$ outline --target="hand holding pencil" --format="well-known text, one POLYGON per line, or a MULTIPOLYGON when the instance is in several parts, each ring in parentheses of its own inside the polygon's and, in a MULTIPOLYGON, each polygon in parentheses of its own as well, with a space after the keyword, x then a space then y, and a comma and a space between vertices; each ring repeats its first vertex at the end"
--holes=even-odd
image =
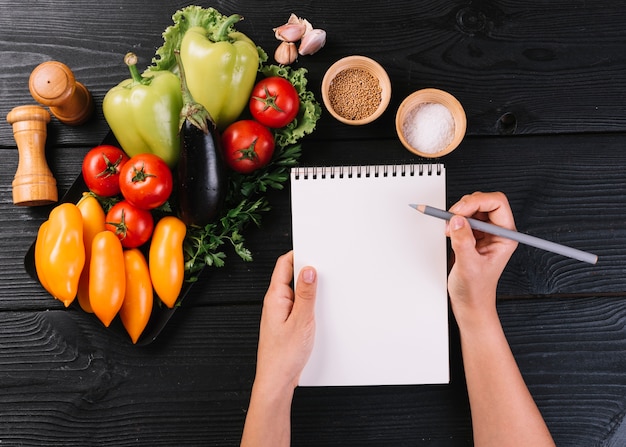
POLYGON ((515 227, 514 218, 506 196, 500 192, 488 193, 478 192, 465 196, 449 210, 455 214, 449 214, 446 235, 450 237, 451 244, 454 255, 454 261, 448 277, 448 288, 455 316, 460 320, 474 321, 479 317, 490 315, 495 308, 496 292, 498 282, 511 256, 519 244, 512 239, 498 237, 489 233, 471 231, 468 218, 479 218, 482 222, 491 224, 514 231, 515 227))
POLYGON ((473 220, 518 234, 515 230, 514 218, 506 197, 503 193, 476 193, 463 197, 451 210, 454 214, 441 218, 450 219, 445 231, 450 238, 455 257, 453 266, 448 277, 448 288, 452 310, 460 332, 460 340, 476 445, 491 439, 496 446, 514 439, 521 445, 544 446, 555 447, 551 435, 520 373, 500 322, 496 304, 497 286, 500 276, 518 243, 511 238, 494 235, 492 231, 473 231, 471 224, 473 220))
POLYGON ((410 206, 427 215, 450 221, 455 214, 466 216, 471 228, 494 236, 498 236, 531 246, 595 265, 598 259, 597 255, 543 239, 516 231, 513 217, 504 194, 500 193, 475 193, 470 196, 466 196, 454 205, 449 212, 425 205, 418 205, 410 204, 410 206), (470 215, 486 214, 491 218, 497 214, 505 217, 507 222, 499 225, 470 217, 470 215), (502 208, 501 200, 488 201, 484 203, 474 198, 488 196, 504 197, 506 207, 502 208))

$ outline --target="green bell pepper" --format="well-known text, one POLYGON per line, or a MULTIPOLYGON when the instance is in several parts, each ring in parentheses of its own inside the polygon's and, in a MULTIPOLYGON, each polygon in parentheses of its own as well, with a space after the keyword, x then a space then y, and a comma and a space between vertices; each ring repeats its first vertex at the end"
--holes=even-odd
POLYGON ((255 82, 259 65, 259 53, 255 44, 243 33, 229 30, 233 24, 241 19, 240 15, 234 14, 224 21, 216 33, 209 34, 203 26, 190 27, 185 33, 180 44, 180 57, 185 68, 187 84, 192 97, 206 108, 220 130, 236 120, 246 107, 255 82))
POLYGON ((142 153, 152 153, 162 158, 172 169, 178 161, 180 150, 180 141, 178 133, 179 116, 183 103, 179 77, 167 70, 157 71, 146 70, 141 76, 136 68, 137 57, 129 52, 124 59, 130 70, 131 78, 123 81, 108 91, 103 100, 103 114, 114 135, 124 151, 130 156, 142 153))

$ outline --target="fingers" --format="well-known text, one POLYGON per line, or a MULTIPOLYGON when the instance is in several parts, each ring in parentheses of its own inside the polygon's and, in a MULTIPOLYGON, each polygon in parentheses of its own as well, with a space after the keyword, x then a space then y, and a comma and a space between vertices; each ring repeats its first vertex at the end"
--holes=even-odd
POLYGON ((476 192, 472 194, 463 196, 457 203, 450 208, 450 212, 467 217, 479 215, 483 213, 486 214, 489 221, 497 225, 510 229, 515 229, 515 224, 514 219, 507 197, 501 192, 492 192, 488 193, 476 192))
POLYGON ((290 285, 293 275, 293 254, 290 252, 281 256, 277 259, 263 303, 262 322, 266 322, 271 325, 278 324, 287 320, 292 311, 294 295, 290 285))
POLYGON ((476 242, 471 227, 465 218, 456 214, 455 216, 450 219, 449 226, 449 234, 452 248, 455 255, 455 262, 471 262, 469 258, 477 256, 476 249, 476 242))
POLYGON ((272 309, 267 312, 269 318, 277 318, 284 321, 292 317, 307 319, 313 318, 317 284, 317 271, 312 267, 305 267, 299 272, 295 287, 295 294, 291 287, 291 282, 293 278, 293 252, 291 251, 278 258, 273 272, 268 290, 265 297, 264 306, 272 309))
POLYGON ((295 290, 295 299, 293 311, 297 318, 312 319, 314 315, 314 311, 317 286, 317 271, 312 267, 303 267, 300 272, 296 281, 295 290))
POLYGON ((289 286, 293 277, 293 250, 280 256, 277 260, 271 277, 270 286, 275 285, 285 285, 289 286))

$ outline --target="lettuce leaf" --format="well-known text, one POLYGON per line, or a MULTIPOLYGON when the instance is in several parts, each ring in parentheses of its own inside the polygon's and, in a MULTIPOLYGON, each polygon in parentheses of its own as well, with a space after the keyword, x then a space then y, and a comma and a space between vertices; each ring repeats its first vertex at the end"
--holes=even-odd
POLYGON ((284 128, 278 129, 274 132, 276 146, 285 147, 289 145, 294 144, 304 136, 313 132, 316 126, 317 121, 321 115, 321 106, 311 91, 307 90, 307 80, 306 75, 308 71, 305 68, 293 69, 287 66, 267 65, 262 65, 259 71, 266 77, 273 76, 281 76, 289 80, 295 87, 300 97, 300 110, 295 120, 284 128))
MULTIPOLYGON (((174 24, 166 28, 162 35, 164 41, 163 45, 156 50, 155 56, 152 60, 153 70, 168 70, 178 73, 177 64, 174 52, 179 49, 183 38, 188 29, 197 26, 203 27, 207 33, 207 37, 211 40, 216 40, 216 36, 222 25, 229 17, 222 14, 217 10, 211 7, 205 8, 195 5, 191 5, 176 11, 172 17, 174 24)), ((260 61, 267 61, 267 55, 261 47, 257 46, 259 53, 260 61)), ((237 31, 233 25, 232 26, 228 33, 237 31)))

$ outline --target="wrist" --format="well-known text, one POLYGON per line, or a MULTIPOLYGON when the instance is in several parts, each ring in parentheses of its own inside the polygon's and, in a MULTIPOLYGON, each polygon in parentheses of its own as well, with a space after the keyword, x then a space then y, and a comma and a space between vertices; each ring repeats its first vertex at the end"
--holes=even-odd
POLYGON ((270 414, 277 418, 289 418, 295 389, 293 387, 284 385, 280 387, 276 382, 260 380, 255 379, 251 393, 250 404, 250 408, 255 410, 264 414, 270 414))
POLYGON ((476 331, 481 331, 489 328, 501 326, 495 303, 495 298, 487 301, 494 304, 476 306, 465 303, 456 303, 452 300, 452 309, 458 326, 461 332, 476 331))
POLYGON ((252 390, 252 393, 260 395, 265 399, 269 401, 274 401, 287 400, 290 402, 293 396, 295 389, 295 385, 289 381, 280 379, 278 377, 271 375, 265 375, 257 374, 255 377, 252 390))

